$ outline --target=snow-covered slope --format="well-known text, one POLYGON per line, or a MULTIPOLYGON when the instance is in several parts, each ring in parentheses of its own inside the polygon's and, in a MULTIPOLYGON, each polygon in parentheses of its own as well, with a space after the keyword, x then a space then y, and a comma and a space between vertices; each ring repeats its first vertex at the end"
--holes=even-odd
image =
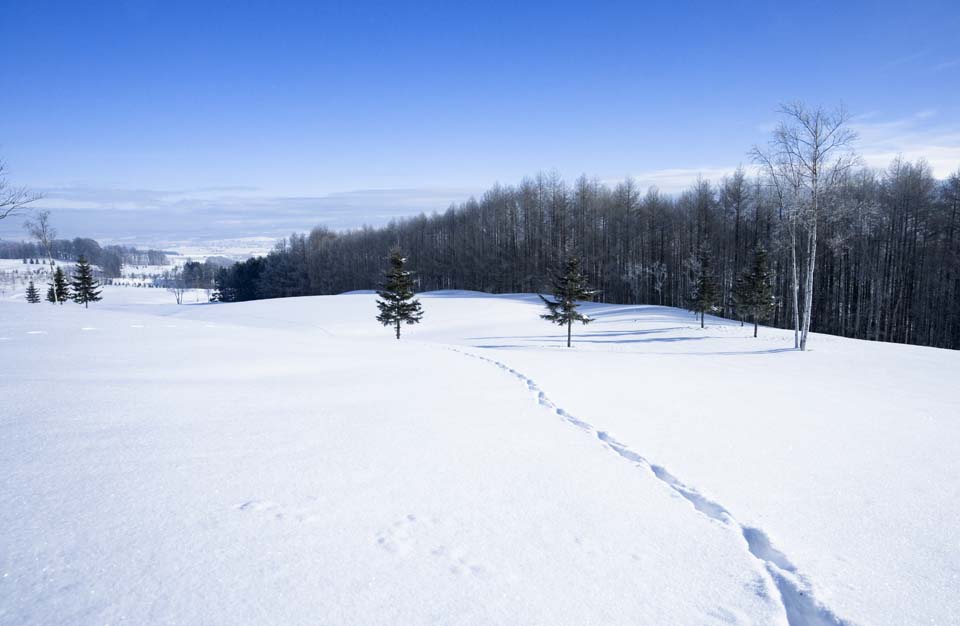
POLYGON ((525 624, 954 624, 960 622, 960 492, 960 402, 954 388, 960 353, 813 335, 810 353, 794 353, 790 333, 765 328, 755 340, 751 328, 712 318, 702 331, 687 312, 658 307, 588 305, 595 323, 575 330, 575 349, 564 349, 562 332, 540 320, 536 297, 444 292, 423 295, 425 319, 399 342, 375 322, 374 295, 362 294, 217 305, 174 306, 164 291, 107 288, 105 301, 90 309, 0 301, 0 353, 3 357, 0 463, 0 623, 525 624))

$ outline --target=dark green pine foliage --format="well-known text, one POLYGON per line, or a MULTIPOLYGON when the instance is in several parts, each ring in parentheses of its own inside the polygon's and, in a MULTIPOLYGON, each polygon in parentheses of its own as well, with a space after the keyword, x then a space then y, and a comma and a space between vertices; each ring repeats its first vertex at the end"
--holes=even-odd
POLYGON ((54 286, 52 283, 48 283, 48 289, 46 293, 46 301, 47 301, 56 305, 57 301, 56 294, 54 286))
POLYGON ((705 325, 705 313, 715 309, 719 299, 719 287, 713 272, 711 256, 705 247, 701 247, 698 256, 697 270, 693 287, 693 291, 690 302, 690 309, 700 315, 702 329, 705 325))
POLYGON ((389 258, 390 267, 385 275, 385 280, 378 294, 380 298, 376 303, 380 312, 376 319, 385 326, 395 326, 396 339, 400 340, 400 329, 402 322, 410 325, 420 323, 422 316, 421 305, 419 301, 414 298, 412 272, 404 269, 406 261, 399 248, 392 248, 389 258))
POLYGON ((775 307, 775 300, 771 284, 771 274, 766 250, 760 246, 755 249, 751 266, 739 277, 734 289, 734 298, 737 310, 743 315, 750 317, 754 324, 754 337, 757 337, 758 322, 767 320, 773 312, 775 307))
POLYGON ((581 269, 580 259, 574 256, 567 259, 561 272, 556 273, 552 280, 552 287, 554 300, 549 300, 542 295, 538 294, 548 309, 549 313, 541 315, 541 318, 567 328, 567 347, 571 347, 572 323, 577 322, 586 324, 594 320, 578 311, 579 301, 592 299, 596 292, 589 287, 581 269))
POLYGON ((38 303, 41 301, 40 294, 33 282, 34 281, 30 280, 26 290, 26 299, 28 303, 38 303))
POLYGON ((65 302, 70 298, 70 293, 69 286, 62 268, 58 266, 54 273, 52 285, 56 302, 62 305, 65 302))
POLYGON ((71 284, 72 294, 72 298, 76 303, 83 304, 87 309, 90 302, 96 302, 102 299, 100 296, 102 290, 98 281, 94 278, 92 268, 84 256, 81 255, 76 264, 71 284))

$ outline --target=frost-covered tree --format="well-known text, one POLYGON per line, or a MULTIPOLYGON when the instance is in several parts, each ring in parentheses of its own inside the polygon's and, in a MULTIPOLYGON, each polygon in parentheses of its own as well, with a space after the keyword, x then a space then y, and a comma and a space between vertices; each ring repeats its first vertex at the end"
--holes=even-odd
POLYGON ((766 251, 761 245, 755 249, 751 266, 739 276, 734 291, 734 297, 737 310, 741 315, 749 316, 752 320, 754 325, 754 337, 757 337, 759 320, 767 320, 773 311, 776 303, 771 284, 771 276, 766 251))
POLYGON ((87 309, 90 302, 96 302, 102 299, 100 295, 102 291, 99 282, 94 278, 92 268, 84 256, 81 256, 78 260, 74 272, 71 284, 72 294, 72 298, 76 303, 83 304, 87 309))
POLYGON ((812 318, 819 228, 824 216, 837 211, 836 195, 844 183, 846 175, 859 161, 851 147, 857 136, 849 126, 851 116, 841 107, 831 112, 821 107, 809 108, 798 102, 783 105, 780 110, 783 119, 774 132, 767 151, 755 150, 755 156, 772 177, 785 181, 791 192, 792 241, 794 264, 794 277, 798 275, 796 229, 798 225, 804 229, 806 242, 804 253, 802 309, 799 324, 799 348, 805 351, 812 318))
POLYGON ((28 285, 26 291, 26 299, 28 303, 39 303, 41 300, 39 292, 34 284, 35 283, 31 280, 28 285))
POLYGON ((705 313, 715 310, 719 297, 719 288, 712 267, 712 262, 710 254, 706 247, 701 247, 697 259, 696 275, 690 301, 690 309, 700 315, 701 329, 705 327, 705 313))
POLYGON ((401 324, 405 323, 409 325, 420 323, 422 316, 421 304, 414 296, 414 285, 411 271, 405 270, 406 260, 399 248, 393 248, 390 253, 389 260, 390 266, 385 275, 385 280, 378 292, 379 298, 377 304, 379 311, 376 319, 385 326, 394 326, 396 337, 399 341, 401 324))
POLYGON ((548 299, 542 295, 538 294, 548 309, 548 313, 541 315, 541 318, 567 328, 567 347, 571 347, 572 326, 573 322, 590 323, 592 319, 578 311, 580 301, 592 299, 596 292, 589 287, 582 271, 579 257, 572 256, 565 261, 563 270, 555 274, 552 280, 553 300, 548 299))

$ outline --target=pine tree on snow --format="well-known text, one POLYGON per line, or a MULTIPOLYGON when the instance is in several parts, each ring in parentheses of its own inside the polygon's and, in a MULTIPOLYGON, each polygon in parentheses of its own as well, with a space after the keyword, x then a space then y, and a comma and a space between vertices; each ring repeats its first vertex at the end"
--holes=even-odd
POLYGON ((52 283, 48 283, 48 289, 46 293, 46 301, 47 301, 56 305, 57 301, 56 294, 54 286, 52 283))
POLYGON ((41 300, 39 292, 35 286, 33 281, 31 280, 28 285, 26 292, 26 299, 28 303, 39 303, 41 300))
MULTIPOLYGON (((53 292, 54 298, 53 302, 56 302, 62 304, 71 297, 68 284, 62 268, 58 266, 55 271, 53 277, 53 281, 50 285, 53 292)), ((49 291, 48 293, 48 301, 49 299, 49 291)))
POLYGON ((390 267, 385 275, 385 280, 378 294, 377 306, 380 312, 376 319, 385 326, 395 326, 396 339, 400 340, 400 329, 402 322, 410 325, 419 323, 422 317, 421 303, 414 298, 412 272, 404 269, 406 261, 399 248, 392 248, 389 259, 390 267))
POLYGON ((690 309, 696 313, 700 314, 701 328, 705 327, 705 313, 715 309, 719 296, 719 288, 713 274, 710 254, 705 247, 701 247, 698 256, 698 265, 694 288, 690 303, 690 309))
POLYGON ((98 281, 94 278, 92 268, 84 256, 80 256, 76 265, 71 284, 73 301, 82 304, 87 308, 90 302, 96 302, 102 299, 100 296, 102 290, 98 281))
POLYGON ((733 292, 737 310, 742 314, 751 316, 754 326, 754 337, 757 337, 758 321, 768 319, 775 307, 775 298, 772 290, 771 279, 766 250, 761 246, 755 249, 752 264, 738 279, 733 292))
POLYGON ((590 323, 592 319, 578 311, 579 301, 591 299, 597 292, 588 287, 586 279, 581 270, 579 258, 574 256, 567 259, 563 271, 556 273, 552 280, 552 287, 554 300, 549 300, 542 295, 538 294, 548 309, 549 313, 541 315, 541 318, 561 326, 567 326, 567 347, 571 347, 572 326, 573 322, 590 323))

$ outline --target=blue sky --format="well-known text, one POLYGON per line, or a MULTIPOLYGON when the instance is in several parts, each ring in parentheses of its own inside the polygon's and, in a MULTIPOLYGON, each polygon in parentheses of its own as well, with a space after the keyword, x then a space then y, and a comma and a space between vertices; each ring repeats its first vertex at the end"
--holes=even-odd
POLYGON ((656 3, 589 3, 57 2, 6 0, 0 7, 0 88, 4 94, 0 124, 0 150, 13 182, 44 191, 49 206, 71 234, 133 239, 157 235, 157 229, 203 237, 277 234, 323 222, 339 228, 381 222, 390 216, 438 209, 498 182, 513 183, 540 170, 555 170, 571 180, 582 172, 608 181, 628 177, 674 192, 699 173, 715 179, 745 160, 750 146, 765 141, 780 102, 796 99, 829 105, 842 103, 855 115, 866 162, 880 166, 897 154, 927 157, 939 176, 960 167, 960 3, 656 3))

